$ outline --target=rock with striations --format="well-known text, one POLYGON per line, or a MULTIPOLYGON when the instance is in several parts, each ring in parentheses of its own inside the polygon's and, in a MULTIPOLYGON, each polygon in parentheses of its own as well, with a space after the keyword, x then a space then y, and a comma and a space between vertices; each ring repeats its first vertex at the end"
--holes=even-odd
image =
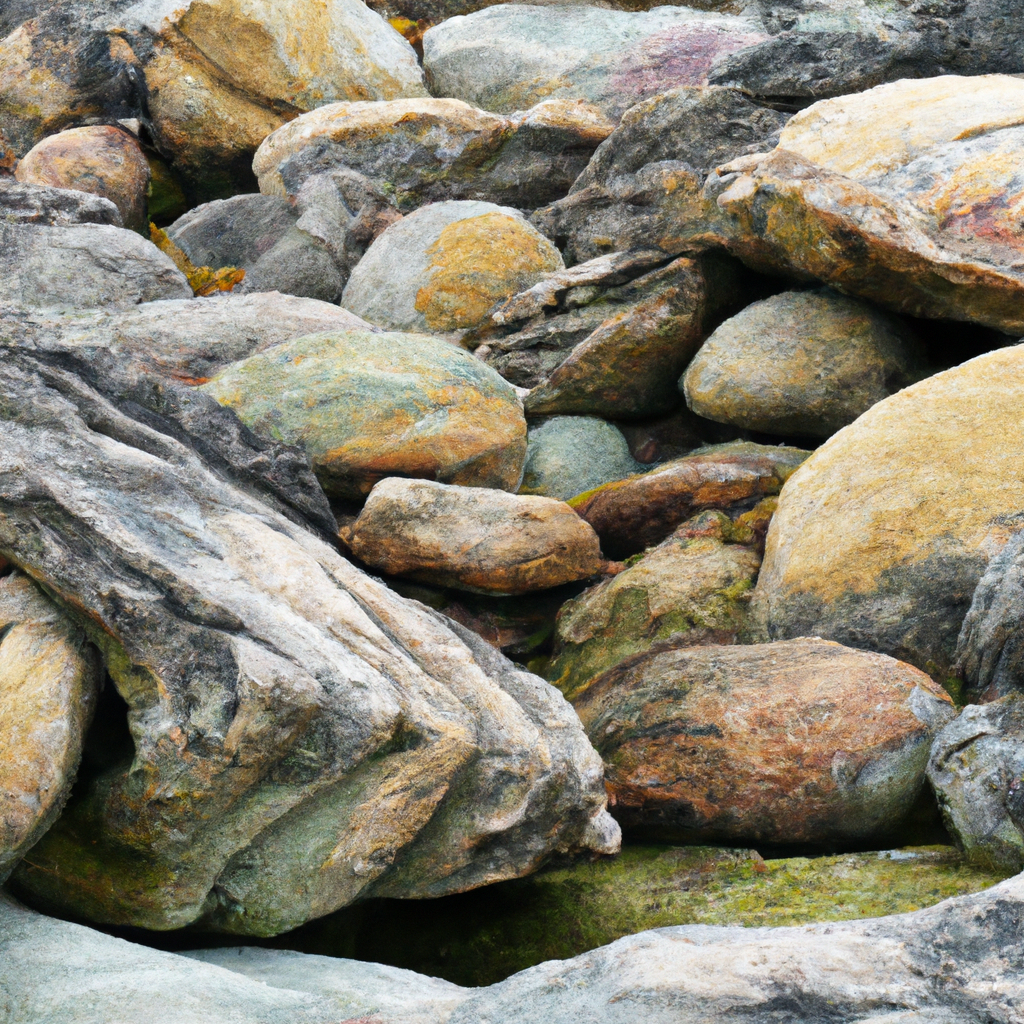
POLYGON ((83 737, 94 711, 99 684, 97 653, 85 641, 85 630, 22 574, 15 571, 0 580, 0 748, 4 751, 0 767, 0 881, 5 880, 17 863, 57 818, 72 788, 82 751, 83 737))
POLYGON ((528 110, 508 115, 489 113, 456 99, 414 98, 386 101, 329 104, 297 117, 268 136, 256 153, 253 166, 263 192, 270 195, 296 195, 309 177, 342 167, 366 176, 392 196, 404 213, 431 201, 476 200, 505 204, 520 209, 533 209, 563 196, 586 166, 594 150, 615 128, 600 112, 582 101, 546 100, 528 110))
POLYGON ((514 209, 469 200, 440 202, 418 209, 384 231, 372 244, 349 278, 342 299, 343 305, 370 322, 391 330, 420 331, 459 335, 483 324, 496 306, 564 265, 559 251, 514 209))
POLYGON ((597 534, 567 504, 552 498, 518 495, 488 488, 451 486, 430 481, 391 477, 376 484, 356 521, 342 530, 340 536, 356 557, 384 573, 485 594, 519 594, 553 587, 594 576, 603 566, 597 534))
POLYGON ((703 418, 736 427, 778 435, 826 438, 848 424, 877 402, 928 374, 928 362, 921 342, 898 319, 827 289, 809 291, 785 292, 752 304, 720 325, 703 344, 679 382, 689 408, 703 418))
POLYGON ((920 382, 877 404, 818 449, 787 483, 768 536, 766 554, 754 599, 768 639, 815 635, 897 656, 943 679, 950 675, 962 626, 987 565, 1017 530, 1024 494, 1017 454, 1024 443, 1024 427, 1020 415, 1024 346, 1013 346, 989 353, 920 382))
POLYGON ((894 659, 813 638, 767 644, 698 647, 671 645, 632 657, 593 679, 573 703, 605 764, 612 808, 624 829, 663 841, 843 844, 894 833, 923 790, 930 748, 936 733, 956 715, 950 697, 924 673, 894 659))
POLYGON ((44 352, 5 346, 0 375, 4 467, 0 467, 0 551, 54 590, 98 647, 127 710, 122 741, 109 743, 54 825, 11 878, 18 892, 80 918, 166 930, 193 922, 236 933, 273 935, 366 895, 427 898, 530 872, 553 851, 614 850, 618 832, 606 814, 601 766, 567 703, 541 679, 516 669, 481 640, 360 572, 330 544, 334 521, 306 461, 293 449, 259 440, 204 393, 125 364, 111 351, 81 354, 52 340, 44 352))
POLYGON ((608 557, 620 558, 637 553, 664 540, 675 529, 698 512, 717 509, 742 512, 753 508, 762 498, 776 494, 810 453, 803 450, 784 446, 767 446, 745 441, 699 448, 690 454, 663 464, 649 471, 614 482, 577 496, 570 503, 596 530, 608 557))
POLYGON ((28 225, 63 226, 82 224, 99 224, 123 228, 120 211, 109 199, 81 191, 24 183, 0 176, 0 223, 28 225))
POLYGON ((489 368, 463 350, 432 336, 344 329, 305 337, 279 345, 223 369, 203 389, 233 411, 257 434, 303 447, 326 491, 333 496, 361 500, 382 477, 398 475, 432 479, 446 483, 514 490, 519 486, 526 447, 526 424, 516 391, 489 368))
POLYGON ((18 164, 14 176, 21 182, 92 193, 108 199, 118 207, 124 227, 141 232, 147 232, 147 194, 150 178, 149 164, 136 138, 123 129, 104 125, 70 129, 45 138, 30 150, 18 164))

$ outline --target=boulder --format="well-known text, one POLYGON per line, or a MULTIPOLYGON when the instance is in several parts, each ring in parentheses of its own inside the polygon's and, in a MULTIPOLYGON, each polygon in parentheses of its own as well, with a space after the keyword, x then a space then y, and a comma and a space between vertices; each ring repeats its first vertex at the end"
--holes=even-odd
POLYGON ((605 763, 611 806, 624 829, 664 841, 848 844, 893 832, 921 794, 932 740, 956 714, 949 696, 923 672, 890 658, 814 638, 748 646, 668 646, 631 657, 593 680, 573 703, 605 763))
POLYGON ((618 575, 593 587, 563 605, 557 620, 554 654, 546 675, 571 700, 584 692, 596 677, 635 654, 641 654, 664 641, 679 645, 734 643, 745 625, 746 608, 761 561, 753 530, 744 522, 733 523, 723 512, 706 512, 680 527, 668 538, 618 575))
POLYGON ((678 86, 703 84, 715 59, 768 38, 754 17, 696 11, 688 7, 668 6, 642 12, 626 12, 588 6, 503 4, 447 20, 427 31, 423 38, 424 68, 433 95, 455 97, 487 110, 505 113, 529 108, 543 99, 583 99, 616 121, 635 103, 678 86))
POLYGON ((290 121, 263 140, 252 164, 262 192, 272 195, 295 195, 308 177, 343 166, 366 176, 392 196, 404 213, 431 201, 474 200, 503 204, 530 210, 564 196, 597 147, 615 128, 598 110, 581 101, 547 100, 528 110, 509 115, 489 113, 456 99, 413 98, 387 101, 328 104, 290 121))
POLYGON ((519 486, 526 446, 526 425, 515 389, 467 352, 428 335, 344 330, 316 334, 284 343, 225 368, 202 387, 258 434, 301 446, 309 456, 325 491, 340 497, 362 499, 382 477, 396 475, 433 479, 446 483, 514 490, 519 486))
POLYGON ((23 574, 15 572, 0 579, 0 748, 5 752, 0 767, 0 881, 5 880, 17 863, 54 822, 69 795, 82 752, 83 735, 92 717, 99 685, 96 653, 86 645, 84 631, 23 574))
POLYGON ((877 402, 926 375, 928 364, 922 344, 895 318, 827 289, 784 292, 753 304, 719 326, 703 344, 679 382, 691 411, 713 421, 769 434, 826 438, 848 424, 877 402))
POLYGON ((498 490, 476 487, 459 487, 427 481, 392 477, 376 483, 356 521, 342 530, 340 536, 356 557, 384 573, 479 593, 516 594, 549 588, 595 575, 603 566, 597 534, 563 502, 543 497, 515 495, 498 490))
POLYGON ((631 455, 625 437, 616 426, 594 417, 559 416, 546 419, 529 426, 523 480, 518 493, 540 495, 565 500, 601 485, 634 474, 640 467, 631 455))
POLYGON ((149 165, 135 137, 123 129, 103 125, 70 129, 48 137, 35 145, 18 164, 14 176, 22 182, 96 194, 113 202, 118 209, 124 226, 135 231, 146 232, 148 224, 147 209, 147 193, 150 177, 149 165))
POLYGON ((11 878, 18 892, 77 918, 163 930, 192 923, 237 933, 272 935, 373 892, 382 897, 431 897, 530 872, 554 851, 615 850, 618 832, 606 814, 601 766, 568 704, 542 680, 515 668, 484 642, 425 607, 405 600, 343 559, 332 544, 333 519, 304 459, 295 450, 259 440, 204 393, 123 363, 113 351, 81 354, 51 339, 44 353, 5 344, 1 369, 0 551, 56 593, 96 645, 125 705, 118 738, 79 783, 61 816, 11 878))
POLYGON ((896 656, 943 679, 949 676, 962 624, 986 567, 1014 531, 1024 500, 1024 481, 1018 471, 1017 453, 1024 444, 1024 426, 1019 415, 1024 347, 1015 346, 991 352, 920 382, 880 402, 818 449, 787 483, 768 536, 766 556, 754 598, 769 639, 816 635, 896 656))
POLYGON ((743 512, 751 508, 764 497, 776 494, 810 453, 796 448, 755 444, 750 442, 733 442, 698 449, 689 455, 665 463, 650 471, 599 487, 576 497, 569 504, 596 529, 608 557, 627 557, 659 543, 681 524, 700 511, 715 509, 743 512))
POLYGON ((123 224, 119 210, 110 200, 85 192, 23 183, 0 176, 0 223, 53 226, 65 226, 75 224, 101 224, 122 228, 123 224))
POLYGON ((1016 692, 989 704, 967 706, 957 719, 945 727, 936 738, 928 766, 928 777, 938 799, 947 827, 972 863, 1017 872, 1024 868, 1024 696, 1016 692))
POLYGON ((536 282, 544 273, 563 268, 562 259, 556 248, 513 209, 475 201, 448 201, 420 208, 380 234, 350 275, 341 303, 358 315, 386 329, 454 333, 466 331, 483 324, 495 306, 536 282))

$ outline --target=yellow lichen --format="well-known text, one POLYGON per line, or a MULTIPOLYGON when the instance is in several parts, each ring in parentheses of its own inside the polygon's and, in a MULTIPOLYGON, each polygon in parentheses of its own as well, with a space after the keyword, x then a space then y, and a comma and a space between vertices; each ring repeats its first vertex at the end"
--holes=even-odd
POLYGON ((219 292, 229 292, 245 278, 245 269, 233 267, 216 268, 195 266, 182 249, 173 242, 164 230, 150 223, 150 238, 158 248, 172 259, 176 266, 186 277, 195 295, 206 296, 219 292))

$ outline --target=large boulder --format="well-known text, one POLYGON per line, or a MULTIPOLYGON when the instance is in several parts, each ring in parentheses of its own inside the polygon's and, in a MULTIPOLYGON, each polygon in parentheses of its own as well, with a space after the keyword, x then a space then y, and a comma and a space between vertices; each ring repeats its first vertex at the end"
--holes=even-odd
POLYGON ((299 445, 307 452, 324 488, 332 495, 361 500, 381 477, 397 475, 434 479, 440 482, 514 490, 519 486, 526 446, 526 424, 515 389, 468 353, 444 341, 425 335, 346 330, 312 335, 279 345, 221 370, 203 389, 235 412, 244 423, 260 435, 299 445))
POLYGON ((404 212, 428 202, 468 199, 493 202, 530 210, 563 196, 586 165, 595 149, 615 128, 598 110, 580 101, 547 100, 528 110, 509 115, 489 113, 455 99, 414 98, 388 101, 329 104, 296 118, 269 135, 258 148, 253 165, 262 192, 271 195, 295 195, 311 176, 343 166, 366 176, 393 197, 404 212))
POLYGON ((514 209, 469 200, 440 202, 420 208, 382 232, 353 271, 343 293, 342 304, 363 318, 388 329, 458 334, 482 325, 495 306, 536 282, 541 276, 564 266, 558 250, 514 209))
POLYGON ((0 747, 5 752, 0 767, 0 881, 4 881, 16 864, 55 820, 69 795, 82 752, 83 736, 94 711, 99 683, 96 652, 86 644, 84 630, 22 574, 15 572, 0 579, 0 747))
POLYGON ((932 740, 956 714, 949 696, 923 672, 892 659, 815 638, 756 645, 681 647, 675 644, 630 658, 594 679, 573 703, 605 764, 613 811, 623 827, 658 839, 687 842, 852 843, 894 832, 922 792, 932 740))
POLYGON ((19 182, 14 179, 0 176, 0 221, 9 224, 64 226, 75 224, 101 224, 123 228, 122 217, 117 207, 108 199, 87 192, 19 182))
POLYGON ((1018 469, 1018 453, 1024 443, 1024 422, 1021 417, 1024 346, 996 350, 920 382, 879 403, 820 447, 787 482, 768 536, 766 555, 755 596, 759 616, 770 639, 815 635, 890 654, 944 678, 950 673, 962 624, 986 567, 1008 540, 1024 502, 1024 481, 1018 469))
POLYGON ((427 481, 385 478, 374 487, 356 521, 342 530, 340 536, 356 557, 385 573, 480 593, 515 594, 553 587, 594 576, 602 567, 599 542, 595 532, 563 502, 551 498, 515 495, 493 489, 460 487, 427 481))

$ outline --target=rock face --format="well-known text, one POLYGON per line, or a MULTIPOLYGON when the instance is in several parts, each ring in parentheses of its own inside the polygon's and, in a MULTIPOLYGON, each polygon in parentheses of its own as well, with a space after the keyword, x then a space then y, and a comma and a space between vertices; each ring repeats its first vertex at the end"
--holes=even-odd
POLYGON ((1024 347, 1014 346, 987 354, 925 380, 879 403, 821 447, 787 483, 769 533, 766 554, 754 599, 770 639, 815 635, 887 653, 944 678, 953 662, 960 629, 990 558, 1004 547, 1022 507, 1024 484, 1017 469, 1016 454, 1024 440, 1019 408, 1024 347))
POLYGON ((857 301, 825 290, 786 292, 752 304, 717 328, 698 351, 679 383, 691 410, 706 419, 756 431, 793 436, 828 437, 851 422, 877 402, 926 375, 927 362, 922 345, 898 320, 857 301))
POLYGON ((751 18, 722 14, 709 14, 684 7, 659 7, 647 12, 630 13, 585 6, 539 6, 503 4, 443 22, 423 35, 424 65, 432 94, 456 97, 488 110, 507 112, 525 109, 544 99, 584 99, 617 121, 630 106, 651 96, 682 85, 701 85, 716 58, 767 38, 751 18))
POLYGON ((84 192, 22 183, 0 176, 0 221, 9 224, 30 224, 52 226, 65 226, 73 224, 102 224, 117 227, 123 226, 120 212, 110 200, 84 192))
POLYGON ((376 484, 357 520, 341 532, 342 539, 359 559, 386 573, 480 593, 517 594, 556 586, 595 575, 602 566, 598 537, 564 502, 542 497, 514 495, 492 489, 463 487, 393 477, 376 484))
POLYGON ((322 484, 331 495, 360 499, 384 476, 399 475, 435 479, 441 482, 513 490, 519 485, 526 446, 526 423, 514 389, 468 353, 432 336, 349 330, 317 334, 287 342, 224 369, 204 389, 260 435, 302 446, 309 456, 322 484))
POLYGON ((381 233, 352 273, 343 295, 342 304, 360 316, 387 329, 448 333, 466 331, 482 324, 495 306, 536 282, 544 273, 563 268, 562 259, 556 248, 512 209, 468 200, 432 204, 416 211, 381 233))
POLYGON ((0 880, 5 880, 17 862, 55 820, 69 794, 81 754, 83 735, 93 713, 99 683, 95 653, 85 645, 84 631, 48 599, 32 581, 18 572, 0 579, 0 704, 0 747, 5 752, 0 769, 0 880))
POLYGON ((939 734, 933 746, 928 772, 947 826, 972 862, 1018 872, 1024 868, 1024 718, 1024 695, 1012 694, 990 704, 969 706, 939 734))
POLYGON ((205 926, 243 933, 275 934, 373 891, 382 896, 437 895, 528 872, 555 849, 615 849, 617 832, 605 813, 600 764, 567 703, 541 679, 517 670, 486 644, 422 606, 406 601, 356 569, 313 532, 334 523, 304 461, 292 450, 258 441, 203 393, 125 367, 110 353, 82 358, 53 341, 45 353, 6 347, 2 364, 3 451, 0 548, 75 609, 126 704, 131 737, 111 748, 13 879, 20 893, 90 919, 164 929, 201 919, 205 926))
POLYGON ((126 131, 108 126, 96 126, 71 129, 46 138, 32 148, 18 164, 14 175, 21 182, 92 193, 108 199, 118 207, 124 227, 144 232, 148 224, 146 199, 150 175, 149 166, 138 142, 126 131))
POLYGON ((849 843, 889 831, 908 813, 923 787, 931 740, 956 713, 947 694, 921 672, 895 660, 814 638, 763 645, 683 647, 641 654, 596 678, 573 702, 589 735, 605 761, 612 807, 623 827, 661 840, 695 842, 849 843))
POLYGON ((700 449, 687 456, 666 463, 648 472, 629 477, 580 495, 571 501, 572 507, 593 526, 601 539, 604 551, 611 557, 626 557, 658 543, 694 514, 707 509, 733 509, 741 511, 751 508, 764 497, 776 494, 810 453, 794 448, 735 442, 700 449))
POLYGON ((253 166, 264 194, 295 195, 310 176, 343 166, 366 176, 394 197, 400 209, 406 212, 423 204, 445 200, 480 200, 531 210, 565 194, 587 164, 594 150, 615 128, 598 110, 580 101, 547 100, 529 110, 505 116, 487 112, 455 99, 414 98, 388 101, 329 104, 298 117, 269 135, 257 151, 253 166))
POLYGON ((600 673, 664 641, 681 644, 733 643, 745 625, 746 606, 761 562, 752 531, 719 512, 707 512, 682 525, 666 540, 620 574, 593 587, 563 606, 558 616, 554 654, 547 676, 569 699, 576 699, 600 673))

